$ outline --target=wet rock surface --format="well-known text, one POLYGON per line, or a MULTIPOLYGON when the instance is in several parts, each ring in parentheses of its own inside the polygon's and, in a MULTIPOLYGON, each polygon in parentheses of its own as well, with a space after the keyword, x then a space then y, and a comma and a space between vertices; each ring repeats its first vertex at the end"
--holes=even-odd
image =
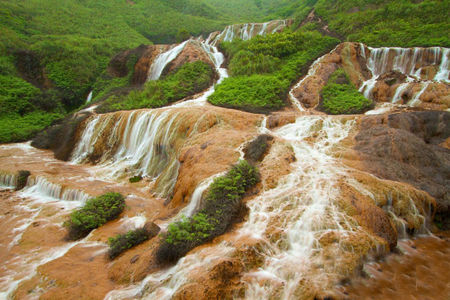
POLYGON ((377 116, 364 117, 361 122, 361 130, 355 138, 356 142, 354 149, 359 153, 364 169, 375 175, 386 179, 409 183, 418 189, 426 191, 436 199, 438 206, 438 212, 448 212, 450 204, 450 149, 445 144, 450 136, 450 113, 446 112, 430 111, 432 112, 414 112, 377 116))
POLYGON ((347 284, 340 288, 335 297, 337 299, 447 299, 450 294, 450 288, 448 284, 448 279, 450 276, 450 264, 448 260, 450 253, 450 236, 449 232, 443 232, 436 236, 428 237, 418 237, 412 240, 401 241, 399 245, 399 253, 390 254, 386 258, 379 262, 366 264, 363 270, 364 276, 352 280, 347 284))

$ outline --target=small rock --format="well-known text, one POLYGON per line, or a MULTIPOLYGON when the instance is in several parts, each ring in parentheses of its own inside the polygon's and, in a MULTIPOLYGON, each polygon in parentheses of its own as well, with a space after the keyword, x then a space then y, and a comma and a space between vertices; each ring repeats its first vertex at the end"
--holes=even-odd
POLYGON ((140 256, 138 255, 136 255, 132 257, 130 261, 131 264, 133 264, 139 260, 140 256))
POLYGON ((152 222, 148 222, 144 225, 144 229, 149 233, 149 238, 152 238, 156 236, 160 231, 160 227, 154 223, 152 222))

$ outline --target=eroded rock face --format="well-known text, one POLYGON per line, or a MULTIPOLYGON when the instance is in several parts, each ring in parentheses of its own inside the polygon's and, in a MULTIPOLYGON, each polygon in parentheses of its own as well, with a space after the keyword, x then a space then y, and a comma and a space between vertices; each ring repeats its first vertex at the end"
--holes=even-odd
POLYGON ((151 49, 154 48, 151 46, 141 45, 134 49, 124 51, 119 53, 114 57, 109 62, 107 70, 109 74, 115 77, 125 77, 132 70, 128 69, 133 66, 139 58, 140 58, 151 49))
MULTIPOLYGON (((177 45, 150 45, 148 46, 142 46, 133 50, 129 50, 122 53, 120 57, 127 56, 134 54, 138 56, 137 62, 134 66, 134 71, 131 83, 134 85, 143 85, 148 79, 150 69, 156 58, 161 54, 176 46, 177 45), (139 54, 137 52, 139 48, 139 54)), ((163 76, 173 72, 186 63, 189 63, 197 61, 202 61, 208 63, 214 68, 214 64, 206 52, 202 47, 199 41, 195 40, 189 40, 181 51, 176 57, 176 58, 167 64, 161 74, 163 76)), ((123 70, 121 74, 126 74, 123 70)), ((125 68, 122 64, 121 69, 125 68)))
POLYGON ((157 56, 165 51, 169 50, 170 45, 153 45, 149 46, 148 45, 146 50, 138 60, 134 66, 134 71, 132 79, 132 83, 135 85, 140 85, 144 84, 147 80, 149 71, 152 63, 157 56))
POLYGON ((163 76, 172 72, 173 72, 186 63, 191 63, 197 61, 202 61, 210 65, 213 69, 215 68, 214 64, 199 42, 195 40, 190 40, 185 46, 178 56, 171 62, 167 65, 162 74, 163 76))
POLYGON ((448 67, 445 63, 446 56, 450 55, 448 49, 436 47, 430 48, 370 48, 362 44, 346 42, 337 46, 335 50, 319 59, 316 64, 312 65, 309 73, 304 79, 302 83, 293 89, 292 93, 305 108, 315 108, 320 100, 320 92, 327 82, 330 76, 336 69, 341 68, 348 74, 351 81, 366 97, 378 102, 390 102, 428 109, 444 110, 450 107, 450 89, 448 76, 449 72, 448 67))
POLYGON ((359 134, 355 137, 356 143, 354 148, 360 156, 362 168, 382 178, 408 183, 419 189, 427 192, 437 199, 438 212, 444 212, 449 210, 450 202, 450 149, 446 143, 450 136, 450 113, 446 112, 430 111, 428 112, 413 112, 380 116, 364 117, 361 122, 361 128, 359 134))
POLYGON ((75 146, 78 127, 90 116, 90 113, 80 113, 66 117, 63 121, 48 128, 37 135, 33 140, 31 144, 34 147, 41 149, 49 149, 53 151, 55 155, 55 158, 66 161, 69 160, 72 151, 75 146))

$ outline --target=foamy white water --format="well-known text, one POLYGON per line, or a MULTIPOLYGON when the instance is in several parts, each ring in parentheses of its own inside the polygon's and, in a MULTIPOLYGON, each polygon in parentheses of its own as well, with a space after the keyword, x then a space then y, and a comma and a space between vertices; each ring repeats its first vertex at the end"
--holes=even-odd
POLYGON ((172 48, 167 51, 160 54, 156 57, 149 70, 148 80, 158 80, 160 77, 165 67, 179 55, 189 41, 190 40, 187 40, 182 43, 172 48))

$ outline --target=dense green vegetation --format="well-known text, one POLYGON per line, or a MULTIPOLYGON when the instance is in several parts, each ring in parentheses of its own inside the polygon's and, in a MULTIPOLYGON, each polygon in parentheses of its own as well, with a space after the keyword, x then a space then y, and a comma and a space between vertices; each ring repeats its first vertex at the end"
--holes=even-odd
POLYGON ((125 207, 125 198, 120 194, 111 192, 92 199, 88 200, 83 207, 71 213, 69 220, 63 224, 68 228, 68 235, 69 239, 75 240, 86 236, 93 230, 118 217, 125 207))
POLYGON ((266 36, 258 36, 248 41, 236 40, 229 42, 222 43, 221 47, 230 60, 230 72, 232 76, 216 87, 216 92, 207 99, 211 104, 232 108, 236 108, 254 112, 263 112, 280 109, 285 103, 286 96, 290 87, 299 77, 301 73, 305 72, 308 66, 316 57, 328 51, 339 42, 335 38, 321 36, 318 32, 300 31, 294 32, 286 30, 282 33, 270 34, 266 36))
POLYGON ((140 244, 149 239, 150 235, 148 231, 144 228, 140 228, 128 232, 124 234, 120 234, 114 237, 108 239, 108 241, 110 248, 108 252, 110 258, 113 259, 119 255, 123 252, 135 246, 140 244))
POLYGON ((331 29, 336 31, 347 38, 347 40, 362 42, 374 47, 383 46, 400 46, 404 47, 427 46, 439 46, 450 47, 450 24, 447 19, 450 8, 450 1, 430 0, 419 1, 411 0, 398 0, 394 1, 384 0, 319 0, 316 6, 316 12, 328 22, 331 29))
POLYGON ((143 108, 154 108, 163 106, 173 102, 195 94, 202 91, 212 84, 215 74, 213 68, 207 63, 200 61, 185 64, 173 73, 160 80, 152 81, 147 82, 142 90, 134 90, 125 95, 113 95, 96 110, 100 112, 105 112, 121 110, 127 110, 143 108))
POLYGON ((364 97, 349 80, 348 76, 343 69, 337 69, 331 76, 328 82, 321 92, 321 102, 319 106, 319 109, 329 114, 358 114, 366 112, 374 107, 374 102, 364 97))
MULTIPOLYGON (((87 95, 93 90, 97 100, 105 99, 115 93, 127 94, 129 90, 130 76, 113 77, 105 71, 109 61, 119 51, 136 47, 141 44, 174 42, 220 29, 229 24, 243 22, 259 22, 283 18, 293 18, 295 30, 312 9, 328 24, 329 28, 350 41, 364 42, 370 46, 450 46, 448 14, 450 2, 438 0, 401 0, 397 1, 379 0, 206 0, 107 0, 103 1, 87 0, 5 0, 0 2, 0 90, 0 143, 26 140, 56 120, 77 109, 84 103, 87 95)), ((295 35, 274 35, 248 43, 238 41, 223 46, 228 52, 230 74, 234 77, 224 81, 210 101, 219 105, 258 111, 274 110, 282 106, 288 88, 307 64, 328 48, 327 39, 317 36, 310 39, 307 32, 305 38, 297 40, 295 35), (254 85, 261 99, 257 100, 245 84, 254 85), (302 45, 297 49, 291 45, 302 45)), ((165 101, 152 99, 145 104, 140 91, 129 96, 134 105, 117 104, 113 109, 132 108, 136 106, 159 106, 165 101)), ((164 88, 156 85, 153 90, 159 90, 164 88)), ((315 28, 313 24, 306 27, 310 30, 315 28)))
MULTIPOLYGON (((230 17, 224 17, 211 6, 201 0, 136 0, 132 1, 118 0, 84 0, 80 1, 72 0, 5 0, 0 2, 0 74, 0 86, 4 86, 4 81, 16 87, 4 87, 11 90, 19 87, 24 92, 29 92, 24 99, 18 102, 16 107, 26 111, 18 113, 8 112, 4 114, 0 112, 0 143, 26 140, 65 114, 77 108, 85 102, 86 97, 92 89, 107 92, 127 85, 126 78, 106 79, 93 85, 105 69, 110 59, 119 51, 136 47, 141 44, 174 42, 181 31, 185 36, 202 34, 220 29, 229 23, 230 17), (35 99, 47 108, 28 104, 35 99), (31 89, 27 81, 38 88, 31 89), (106 81, 110 88, 102 86, 106 81)), ((13 92, 7 93, 1 92, 0 109, 6 101, 9 105, 15 103, 18 98, 13 92)))
POLYGON ((183 256, 192 249, 211 240, 215 237, 223 234, 232 223, 234 219, 238 218, 243 206, 241 201, 246 191, 256 184, 260 179, 258 170, 246 161, 239 161, 226 175, 216 178, 209 188, 207 195, 204 201, 203 209, 190 218, 184 218, 181 221, 170 224, 167 233, 163 236, 163 240, 161 245, 157 252, 157 258, 159 262, 173 262, 183 256))

